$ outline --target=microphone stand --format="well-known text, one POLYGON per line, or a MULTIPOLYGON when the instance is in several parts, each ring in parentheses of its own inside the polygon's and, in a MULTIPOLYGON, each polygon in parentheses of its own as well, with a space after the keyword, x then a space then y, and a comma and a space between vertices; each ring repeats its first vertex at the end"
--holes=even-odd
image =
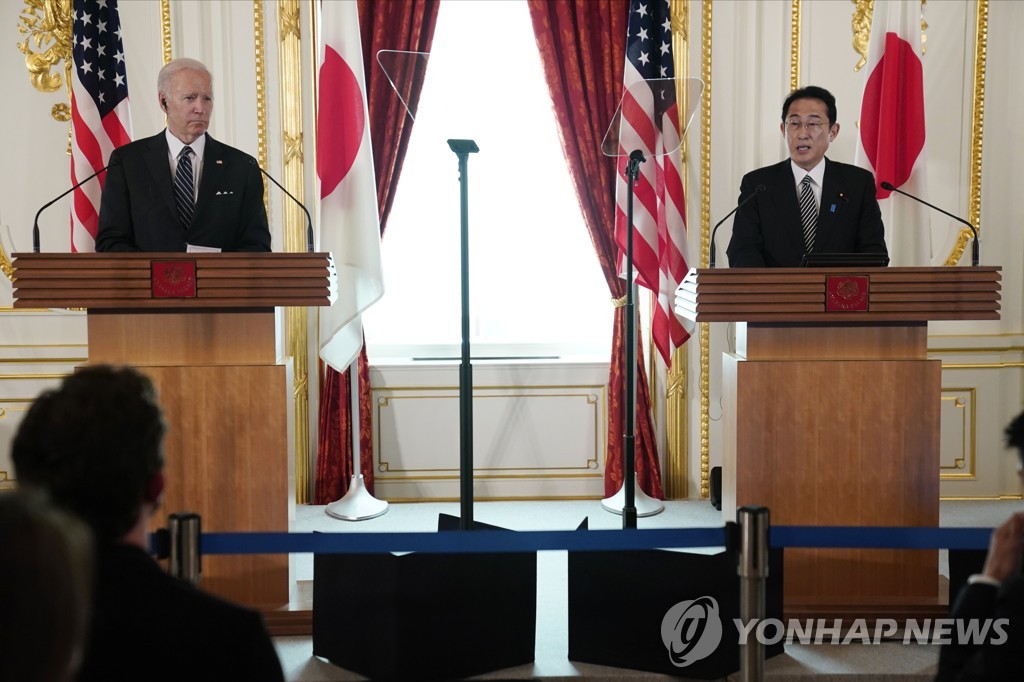
POLYGON ((448 139, 448 145, 458 158, 460 190, 461 242, 461 305, 462 309, 461 326, 462 335, 461 346, 461 360, 459 376, 460 438, 460 530, 471 530, 474 524, 473 519, 473 422, 472 401, 473 385, 469 335, 470 331, 469 312, 469 253, 468 230, 468 154, 480 152, 477 144, 472 140, 448 139))
POLYGON ((628 287, 625 308, 625 388, 624 407, 626 411, 623 442, 623 487, 613 496, 602 501, 602 507, 608 511, 623 515, 622 525, 624 529, 637 528, 637 517, 656 515, 665 509, 660 501, 646 496, 641 489, 639 495, 645 507, 642 514, 637 505, 635 461, 636 374, 637 320, 635 309, 636 284, 633 280, 633 219, 634 187, 638 179, 640 164, 646 160, 641 150, 635 150, 630 154, 626 169, 627 188, 626 201, 626 219, 627 231, 625 261, 628 287))
POLYGON ((881 187, 891 192, 895 192, 908 197, 953 219, 965 225, 971 230, 973 238, 972 243, 972 267, 979 267, 980 254, 977 229, 973 224, 951 213, 916 196, 899 189, 888 182, 882 182, 881 187))
POLYGON ((640 164, 646 161, 641 150, 634 150, 630 155, 626 166, 627 188, 627 209, 626 216, 627 238, 626 263, 627 298, 625 309, 626 340, 625 357, 625 407, 626 411, 623 462, 623 472, 625 501, 622 510, 622 529, 637 529, 637 510, 635 504, 635 445, 636 379, 635 374, 637 337, 635 306, 635 284, 633 280, 633 216, 634 186, 638 179, 640 164))
POLYGON ((32 231, 33 249, 34 253, 40 253, 40 231, 38 221, 41 214, 44 210, 97 176, 101 173, 116 165, 119 161, 115 160, 82 180, 78 182, 55 198, 42 206, 35 215, 32 231))

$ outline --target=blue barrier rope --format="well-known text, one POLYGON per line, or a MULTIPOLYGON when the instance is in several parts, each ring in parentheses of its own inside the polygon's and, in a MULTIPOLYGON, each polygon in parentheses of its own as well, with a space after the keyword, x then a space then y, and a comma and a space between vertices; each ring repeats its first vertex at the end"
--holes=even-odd
POLYGON ((571 531, 535 531, 523 532, 495 531, 404 533, 203 533, 201 541, 202 554, 232 554, 313 552, 318 553, 353 554, 399 552, 454 553, 530 552, 548 550, 600 551, 690 547, 724 547, 724 527, 713 528, 571 531))
POLYGON ((774 526, 770 528, 769 544, 773 547, 808 548, 944 549, 987 549, 992 528, 933 528, 911 527, 833 527, 811 526, 774 526))
MULTIPOLYGON (((201 550, 204 555, 221 554, 267 554, 300 553, 361 554, 398 552, 451 553, 486 553, 529 552, 549 550, 594 551, 647 550, 670 548, 725 547, 726 527, 712 528, 517 532, 501 531, 400 533, 325 532, 317 533, 250 532, 244 533, 204 533, 201 538, 201 550)), ((990 528, 849 527, 776 526, 770 529, 770 545, 776 548, 884 548, 910 549, 987 549, 991 532, 990 528)))

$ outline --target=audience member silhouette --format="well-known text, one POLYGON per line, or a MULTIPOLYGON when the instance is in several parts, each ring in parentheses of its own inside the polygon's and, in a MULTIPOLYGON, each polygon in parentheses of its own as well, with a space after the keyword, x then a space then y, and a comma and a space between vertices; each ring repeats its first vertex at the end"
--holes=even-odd
POLYGON ((153 383, 135 369, 93 365, 68 376, 58 388, 40 394, 22 421, 13 440, 12 457, 20 485, 47 490, 53 501, 85 521, 95 534, 97 559, 93 612, 84 660, 78 679, 85 682, 119 680, 236 680, 277 682, 284 679, 279 661, 260 614, 208 595, 166 574, 146 552, 149 525, 164 488, 164 442, 166 426, 153 383))
POLYGON ((0 495, 0 680, 24 682, 66 682, 72 679, 82 660, 88 619, 92 570, 92 539, 87 527, 75 518, 54 508, 40 493, 17 491, 0 495))
MULTIPOLYGON (((954 643, 942 646, 937 681, 968 680, 1004 680, 1019 679, 1024 669, 1024 576, 1022 572, 1022 552, 1024 548, 1024 511, 1017 512, 993 531, 988 552, 982 573, 971 576, 957 597, 951 614, 954 619, 985 621, 992 623, 996 619, 1008 619, 1005 628, 1005 642, 997 631, 983 643, 954 643)), ((1018 450, 1018 474, 1024 481, 1024 413, 1020 413, 1005 430, 1007 446, 1018 450)))

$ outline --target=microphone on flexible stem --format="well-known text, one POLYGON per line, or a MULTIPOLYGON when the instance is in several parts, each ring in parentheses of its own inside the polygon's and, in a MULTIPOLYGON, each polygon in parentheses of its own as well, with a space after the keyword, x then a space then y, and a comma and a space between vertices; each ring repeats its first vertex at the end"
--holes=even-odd
POLYGON ((103 172, 115 166, 119 165, 120 159, 114 159, 110 163, 79 182, 73 185, 67 190, 52 200, 43 205, 37 212, 35 216, 32 230, 33 248, 34 253, 40 253, 40 232, 38 222, 39 217, 43 211, 67 195, 80 187, 103 172))
POLYGON ((969 222, 930 203, 920 198, 899 189, 888 182, 884 181, 879 184, 885 190, 898 193, 908 197, 937 211, 967 226, 971 229, 973 237, 972 246, 972 266, 978 267, 980 259, 978 235, 976 228, 969 222))
POLYGON ((718 228, 727 220, 741 208, 754 198, 758 194, 767 188, 762 184, 757 186, 751 194, 740 202, 721 220, 715 225, 711 233, 709 252, 709 268, 714 270, 716 259, 715 236, 718 228))
POLYGON ((303 203, 296 198, 275 179, 261 167, 254 158, 249 157, 249 162, 282 191, 297 204, 301 207, 307 219, 307 252, 312 253, 314 250, 314 235, 310 213, 303 203))

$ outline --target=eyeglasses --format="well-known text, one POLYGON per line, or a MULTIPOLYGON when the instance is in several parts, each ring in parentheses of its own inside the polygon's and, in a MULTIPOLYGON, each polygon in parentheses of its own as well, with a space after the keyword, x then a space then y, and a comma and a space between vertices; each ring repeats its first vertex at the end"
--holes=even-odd
POLYGON ((824 122, 810 121, 790 120, 785 122, 785 125, 788 132, 794 133, 798 133, 801 128, 805 129, 809 134, 814 135, 820 134, 826 126, 824 122))

